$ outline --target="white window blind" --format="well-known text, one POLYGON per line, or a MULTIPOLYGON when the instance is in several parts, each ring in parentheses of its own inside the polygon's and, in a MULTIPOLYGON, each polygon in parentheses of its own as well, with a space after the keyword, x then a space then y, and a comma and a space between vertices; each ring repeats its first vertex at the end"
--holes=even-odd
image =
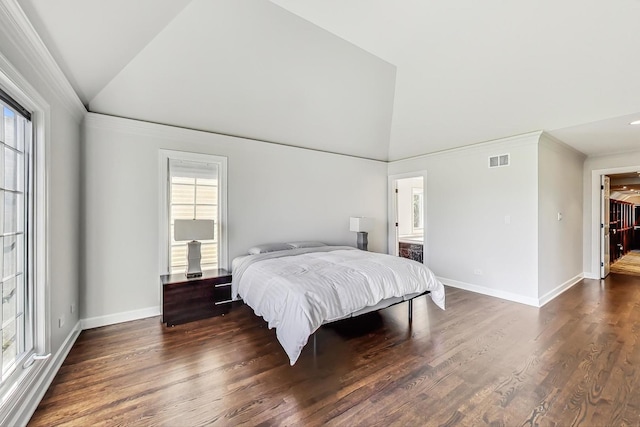
POLYGON ((33 288, 30 284, 32 274, 28 269, 32 208, 30 174, 32 170, 31 157, 31 121, 15 106, 15 101, 5 98, 5 94, 0 94, 0 245, 2 252, 0 259, 0 284, 2 296, 2 303, 0 309, 0 332, 2 339, 2 347, 0 353, 0 385, 5 385, 11 378, 20 362, 33 348, 33 288))
POLYGON ((170 273, 182 272, 186 269, 187 261, 187 242, 175 241, 174 236, 174 220, 179 219, 201 219, 214 220, 216 227, 213 240, 202 241, 201 252, 202 257, 201 262, 202 269, 213 269, 219 267, 220 237, 221 226, 219 202, 220 198, 220 169, 218 164, 169 158, 169 226, 170 240, 169 269, 170 273))

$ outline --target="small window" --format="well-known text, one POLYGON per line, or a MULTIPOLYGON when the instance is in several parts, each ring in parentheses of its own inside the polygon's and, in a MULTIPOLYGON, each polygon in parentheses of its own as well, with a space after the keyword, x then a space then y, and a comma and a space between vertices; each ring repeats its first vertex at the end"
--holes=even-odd
POLYGON ((166 171, 165 206, 166 218, 161 222, 165 224, 166 241, 163 272, 174 273, 184 272, 187 265, 187 243, 174 240, 174 224, 176 219, 203 219, 215 221, 214 239, 201 241, 201 265, 203 270, 221 268, 227 268, 226 245, 226 158, 217 156, 163 150, 160 157, 166 171))
MULTIPOLYGON (((174 240, 174 224, 176 219, 199 219, 214 220, 215 224, 219 224, 218 204, 219 194, 219 172, 217 164, 170 159, 169 163, 170 177, 170 234, 171 238, 170 261, 170 273, 174 273, 184 271, 187 265, 187 247, 185 242, 174 240)), ((214 239, 202 241, 201 252, 202 256, 201 264, 202 270, 218 268, 219 262, 218 233, 214 233, 214 239)))
POLYGON ((421 188, 412 188, 412 229, 414 234, 418 233, 423 231, 424 227, 424 190, 421 188))

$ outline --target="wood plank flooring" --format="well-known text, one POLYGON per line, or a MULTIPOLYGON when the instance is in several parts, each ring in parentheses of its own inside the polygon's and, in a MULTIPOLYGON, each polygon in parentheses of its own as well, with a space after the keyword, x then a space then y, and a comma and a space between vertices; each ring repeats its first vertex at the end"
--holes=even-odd
POLYGON ((318 352, 314 357, 312 342, 307 346, 297 364, 291 367, 272 330, 245 305, 234 309, 227 315, 166 329, 157 318, 83 331, 30 422, 29 426, 104 426, 309 425, 530 426, 611 426, 640 424, 640 277, 613 274, 605 281, 585 280, 540 309, 451 288, 447 289, 447 311, 442 311, 424 297, 414 302, 414 322, 408 326, 406 304, 322 328, 317 335, 318 352))
POLYGON ((611 264, 610 271, 613 273, 625 274, 640 275, 640 250, 633 250, 624 255, 624 256, 611 264))

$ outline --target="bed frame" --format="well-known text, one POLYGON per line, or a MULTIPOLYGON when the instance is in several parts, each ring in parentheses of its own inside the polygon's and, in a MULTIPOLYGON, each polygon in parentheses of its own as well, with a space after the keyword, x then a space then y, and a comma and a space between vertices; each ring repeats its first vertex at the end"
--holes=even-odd
MULTIPOLYGON (((426 291, 421 293, 415 293, 406 295, 399 297, 395 297, 383 300, 374 306, 366 307, 362 309, 341 318, 332 320, 328 322, 324 322, 323 325, 350 318, 356 317, 368 313, 384 309, 404 302, 408 302, 408 321, 410 325, 412 323, 413 307, 413 299, 429 294, 431 291, 426 291)), ((313 338, 313 346, 314 356, 317 352, 316 331, 312 334, 313 338)))
POLYGON ((379 303, 373 306, 366 307, 362 309, 350 314, 340 318, 325 322, 322 324, 326 324, 341 320, 359 316, 367 313, 383 309, 399 304, 403 302, 408 302, 408 318, 410 323, 412 320, 412 303, 414 299, 419 297, 430 293, 430 291, 424 291, 426 292, 409 294, 399 297, 394 297, 380 301, 379 303))

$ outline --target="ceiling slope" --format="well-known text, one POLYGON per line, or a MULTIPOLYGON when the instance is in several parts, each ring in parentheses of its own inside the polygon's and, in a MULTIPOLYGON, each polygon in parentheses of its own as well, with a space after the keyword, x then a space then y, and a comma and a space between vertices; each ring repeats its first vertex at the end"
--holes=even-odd
MULTIPOLYGON (((559 2, 552 0, 525 2, 460 0, 444 1, 401 0, 395 1, 343 0, 271 0, 277 4, 380 57, 398 66, 397 85, 389 155, 392 160, 538 130, 552 131, 613 117, 635 114, 640 116, 640 56, 635 53, 640 34, 640 0, 622 0, 610 2, 571 0, 559 2)), ((602 149, 578 137, 567 142, 588 155, 602 149)), ((607 140, 608 149, 619 150, 639 141, 637 132, 634 140, 607 140)))
POLYGON ((89 109, 95 112, 222 133, 326 151, 382 160, 387 159, 395 83, 395 67, 332 34, 265 0, 194 0, 171 22, 90 101, 89 109))
POLYGON ((594 1, 577 0, 524 2, 459 0, 443 1, 405 0, 390 1, 370 0, 121 0, 99 1, 75 0, 17 0, 90 111, 377 159, 394 160, 530 132, 544 130, 589 156, 639 149, 640 126, 628 127, 628 122, 640 119, 640 55, 634 54, 640 35, 640 0, 594 1))
POLYGON ((21 7, 56 60, 79 97, 85 105, 162 29, 192 0, 119 0, 97 1, 75 0, 18 0, 21 7))

